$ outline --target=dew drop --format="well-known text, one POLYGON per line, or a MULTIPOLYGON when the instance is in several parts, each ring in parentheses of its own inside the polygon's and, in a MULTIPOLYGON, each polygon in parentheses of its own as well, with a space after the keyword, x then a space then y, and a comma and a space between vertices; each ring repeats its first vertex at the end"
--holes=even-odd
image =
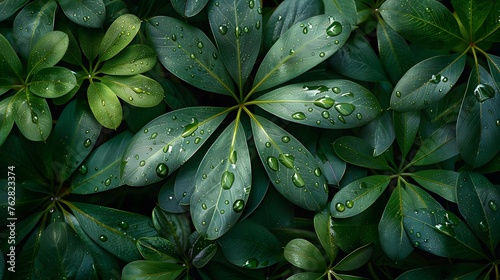
POLYGON ((481 102, 483 102, 493 97, 495 93, 495 90, 490 85, 484 84, 479 84, 474 90, 474 94, 477 100, 481 102))
POLYGON ((97 187, 95 187, 94 190, 94 192, 98 192, 99 188, 97 187))
POLYGON ((318 98, 314 101, 314 105, 325 109, 329 109, 334 105, 335 101, 335 100, 330 97, 326 96, 318 98))
POLYGON ((341 91, 342 90, 338 87, 333 87, 332 90, 334 93, 339 94, 341 91))
POLYGON ((488 203, 488 205, 491 211, 496 212, 498 211, 498 207, 495 201, 491 200, 488 203))
POLYGON ((88 169, 86 165, 84 164, 82 164, 79 168, 78 170, 80 174, 85 175, 88 171, 88 169))
POLYGON ((269 156, 266 161, 269 168, 274 171, 277 172, 279 170, 279 166, 278 161, 275 157, 271 156, 269 156))
POLYGON ((293 113, 291 117, 296 120, 303 120, 307 117, 306 116, 303 112, 295 112, 297 113, 293 113))
POLYGON ((207 210, 207 205, 204 203, 202 203, 201 206, 203 210, 207 210))
POLYGON ((320 168, 316 168, 314 171, 315 176, 318 177, 322 175, 322 172, 320 168))
POLYGON ((284 136, 281 138, 282 142, 287 143, 289 143, 290 139, 290 137, 286 136, 284 136))
POLYGON ((145 161, 143 160, 142 160, 139 162, 139 166, 143 167, 145 165, 145 161))
POLYGON ((204 45, 203 44, 201 41, 197 43, 197 47, 200 49, 202 49, 204 45))
POLYGON ((334 21, 327 27, 326 32, 328 36, 338 36, 342 31, 342 26, 338 21, 334 21))
POLYGON ((150 138, 152 139, 155 139, 158 135, 157 131, 156 133, 155 131, 154 134, 153 132, 150 138))
POLYGON ((400 98, 401 96, 401 92, 400 91, 396 91, 395 93, 396 97, 400 98))
POLYGON ((338 117, 339 121, 340 121, 345 124, 346 122, 343 116, 342 115, 338 115, 338 117))
POLYGON ((283 18, 282 14, 281 16, 280 14, 277 19, 277 21, 281 21, 283 18))
POLYGON ((324 52, 320 52, 319 55, 319 56, 323 58, 324 56, 325 58, 325 53, 324 52))
POLYGON ((339 202, 340 203, 336 203, 335 205, 335 209, 339 212, 341 212, 345 211, 345 206, 344 204, 339 202))
POLYGON ((190 56, 190 58, 194 60, 196 57, 194 53, 192 53, 188 56, 190 56))
POLYGON ((347 208, 352 208, 354 206, 354 202, 351 200, 346 200, 345 205, 347 208))
POLYGON ((258 265, 258 260, 255 258, 251 258, 247 260, 243 265, 243 267, 248 268, 256 268, 258 265))
POLYGON ((361 113, 357 113, 356 116, 356 117, 358 120, 362 120, 362 114, 361 113))
POLYGON ((439 74, 435 75, 432 75, 429 81, 430 83, 437 84, 441 81, 441 75, 439 74))
POLYGON ((419 232, 417 232, 416 235, 417 238, 421 238, 421 233, 419 232))
POLYGON ((339 103, 335 105, 335 109, 342 115, 344 116, 348 116, 355 110, 355 106, 349 103, 339 103))
POLYGON ((223 189, 228 190, 231 188, 234 182, 234 175, 232 172, 226 171, 222 174, 221 183, 221 185, 223 189))
POLYGON ((233 204, 233 210, 237 213, 238 213, 242 212, 244 208, 244 204, 245 204, 243 200, 241 199, 236 200, 233 204))
POLYGON ((166 164, 165 163, 161 163, 157 165, 156 169, 156 173, 160 178, 164 178, 168 175, 169 171, 169 170, 166 164))
POLYGON ((198 129, 198 125, 199 125, 198 121, 196 118, 192 118, 191 123, 187 125, 184 128, 184 132, 180 135, 184 138, 188 137, 189 136, 193 133, 198 129))
POLYGON ((34 112, 33 111, 31 115, 32 117, 31 119, 34 124, 38 124, 38 117, 36 113, 34 112))
POLYGON ((111 180, 112 179, 108 178, 104 181, 104 185, 106 186, 110 186, 111 184, 111 180))
POLYGON ((304 33, 302 34, 307 34, 308 32, 308 27, 304 27, 302 31, 304 33))
POLYGON ((445 83, 449 80, 448 79, 447 77, 442 77, 441 81, 445 83))
POLYGON ((232 164, 236 164, 237 160, 237 152, 234 150, 232 150, 229 157, 229 162, 232 164))
POLYGON ((142 88, 136 87, 132 87, 132 89, 134 92, 139 94, 144 93, 144 90, 142 88))
POLYGON ((294 165, 294 160, 295 160, 293 156, 289 154, 280 154, 279 157, 279 162, 280 162, 286 167, 290 169, 293 169, 294 165))
POLYGON ((101 242, 105 242, 109 240, 108 239, 105 235, 101 235, 100 234, 99 239, 101 242))
POLYGON ((127 222, 123 221, 122 220, 119 224, 120 227, 125 230, 129 228, 129 224, 127 222))
POLYGON ((271 143, 270 142, 266 142, 265 144, 266 148, 270 148, 271 147, 271 143))
POLYGON ((292 181, 295 186, 299 188, 301 188, 305 186, 305 182, 303 178, 300 174, 296 173, 294 173, 292 177, 292 181))
POLYGON ((328 119, 330 117, 330 113, 327 111, 323 111, 321 114, 322 117, 326 119, 328 119))
POLYGON ((255 27, 258 31, 260 29, 261 23, 262 22, 258 21, 255 23, 255 27))

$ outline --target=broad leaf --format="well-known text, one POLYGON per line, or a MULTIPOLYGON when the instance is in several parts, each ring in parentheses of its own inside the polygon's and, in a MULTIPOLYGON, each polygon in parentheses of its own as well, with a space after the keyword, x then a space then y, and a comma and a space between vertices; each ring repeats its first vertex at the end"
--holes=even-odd
POLYGON ((104 74, 125 76, 134 75, 146 72, 150 70, 155 66, 156 62, 156 54, 152 48, 146 45, 140 44, 134 44, 136 45, 131 45, 125 48, 119 53, 115 56, 105 62, 100 70, 104 74))
POLYGON ((428 266, 420 268, 409 270, 405 272, 398 276, 397 280, 431 279, 462 279, 466 280, 481 279, 480 276, 481 272, 486 268, 483 264, 473 263, 455 263, 450 265, 428 266))
POLYGON ((23 67, 20 60, 15 51, 8 40, 0 33, 0 50, 1 48, 0 57, 0 66, 2 70, 2 80, 8 79, 13 84, 16 82, 21 82, 22 80, 21 76, 23 71, 23 67))
POLYGON ((179 264, 171 263, 166 263, 163 261, 158 261, 138 260, 129 263, 122 269, 121 275, 123 280, 173 280, 177 279, 187 268, 179 264))
POLYGON ((175 196, 181 205, 189 205, 192 194, 194 192, 196 181, 194 180, 197 170, 204 156, 207 152, 208 148, 204 146, 196 153, 184 164, 180 167, 175 178, 175 184, 174 186, 175 196))
POLYGON ((188 246, 188 240, 191 233, 191 229, 190 222, 187 216, 182 214, 177 214, 171 213, 164 211, 158 206, 153 210, 152 216, 153 224, 156 229, 161 235, 169 240, 175 247, 177 253, 182 254, 185 252, 188 246))
POLYGON ((445 170, 423 170, 411 174, 411 177, 423 187, 428 190, 433 192, 448 200, 448 201, 456 203, 457 199, 456 192, 456 186, 459 174, 459 173, 453 171, 445 170))
POLYGON ((221 58, 219 59, 220 54, 208 37, 200 30, 177 19, 163 16, 152 17, 147 23, 146 30, 148 35, 151 39, 159 60, 163 66, 176 76, 192 85, 205 90, 218 93, 235 96, 233 85, 231 77, 225 68, 221 58))
POLYGON ((40 69, 54 66, 58 62, 62 59, 68 47, 69 41, 68 36, 61 31, 53 31, 44 35, 34 46, 29 55, 27 69, 30 74, 36 73, 40 69))
POLYGON ((395 133, 397 142, 400 148, 403 159, 407 156, 414 143, 417 134, 421 119, 421 115, 420 111, 410 111, 406 112, 394 112, 393 118, 394 126, 395 133))
POLYGON ((312 271, 324 271, 326 267, 325 261, 319 249, 310 242, 304 239, 293 239, 285 246, 284 251, 284 255, 285 259, 293 265, 302 269, 312 271))
POLYGON ((457 201, 459 210, 471 228, 482 241, 493 252, 497 246, 500 240, 500 221, 498 218, 498 206, 500 203, 500 192, 497 186, 493 185, 486 177, 478 173, 468 172, 460 173, 457 184, 457 201))
POLYGON ((441 162, 450 158, 458 154, 458 149, 455 134, 458 133, 453 125, 454 124, 448 124, 438 128, 427 138, 422 140, 422 143, 413 159, 411 163, 415 165, 426 165, 441 162))
POLYGON ((294 84, 278 88, 259 97, 255 102, 258 106, 275 115, 287 120, 311 126, 324 128, 339 129, 358 127, 366 124, 376 118, 379 114, 381 109, 377 100, 373 94, 365 88, 358 84, 347 80, 324 80, 298 84, 294 84))
POLYGON ((458 18, 470 37, 472 39, 477 30, 482 26, 492 7, 492 1, 490 0, 483 1, 471 0, 452 0, 451 2, 458 18))
POLYGON ((164 238, 160 237, 141 237, 137 242, 137 247, 142 256, 147 260, 156 261, 163 261, 167 263, 176 263, 180 261, 180 257, 177 252, 175 246, 168 240, 164 238))
POLYGON ((30 1, 28 0, 8 0, 0 2, 0 22, 3 21, 8 18, 12 15, 23 6, 30 1))
POLYGON ((16 124, 24 136, 30 140, 35 141, 43 141, 48 138, 52 130, 52 116, 48 104, 46 100, 31 93, 27 88, 18 92, 14 97, 14 118, 16 124))
POLYGON ((107 30, 99 46, 99 57, 100 61, 105 61, 113 57, 123 50, 134 38, 138 32, 141 26, 141 20, 137 16, 130 14, 126 14, 117 18, 111 25, 107 30))
POLYGON ((63 61, 75 65, 83 65, 82 60, 82 53, 77 37, 78 30, 71 22, 60 20, 57 25, 57 29, 63 32, 68 35, 69 42, 68 43, 68 48, 62 60, 63 61))
POLYGON ((332 261, 336 258, 339 248, 335 241, 331 227, 331 217, 329 211, 323 211, 315 214, 314 219, 314 228, 317 236, 319 240, 329 259, 332 261))
POLYGON ((256 74, 251 93, 264 90, 280 84, 289 80, 305 72, 325 60, 343 46, 350 34, 351 30, 350 23, 339 15, 318 15, 297 23, 292 26, 287 32, 282 35, 269 51, 260 65, 256 74))
POLYGON ((137 75, 133 76, 128 76, 124 77, 120 76, 104 76, 99 80, 119 97, 126 102, 137 107, 152 107, 160 103, 164 97, 164 91, 161 85, 151 78, 141 75, 137 75))
POLYGON ((400 0, 388 0, 383 3, 378 10, 386 22, 396 31, 406 38, 415 43, 430 48, 452 48, 458 45, 462 40, 458 25, 451 12, 444 5, 437 1, 433 0, 424 0, 416 2, 409 0, 402 1, 400 0))
POLYGON ((80 25, 93 28, 97 28, 102 26, 104 22, 106 15, 106 9, 103 0, 82 0, 78 1, 66 0, 57 0, 61 8, 67 17, 72 21, 80 25))
POLYGON ((120 169, 122 160, 122 156, 129 143, 133 135, 130 131, 125 131, 101 145, 88 156, 78 168, 78 172, 74 173, 71 182, 71 193, 78 194, 90 194, 110 190, 118 187, 122 185, 120 178, 120 169))
POLYGON ((370 243, 357 249, 351 252, 336 264, 333 269, 337 271, 350 271, 355 270, 361 267, 367 263, 370 259, 374 250, 373 246, 370 243))
POLYGON ((60 67, 50 67, 41 69, 34 74, 29 84, 29 90, 33 93, 41 97, 50 98, 60 97, 60 96, 64 95, 70 91, 75 87, 77 83, 76 78, 72 71, 66 68, 60 67))
POLYGON ((133 186, 141 186, 153 183, 162 180, 178 168, 190 158, 208 138, 223 120, 227 113, 223 109, 214 107, 193 107, 178 110, 162 115, 147 124, 142 131, 139 131, 133 138, 123 157, 122 176, 123 183, 133 186))
POLYGON ((119 100, 114 92, 107 86, 103 83, 97 82, 93 82, 88 86, 87 91, 87 95, 90 108, 93 114, 100 124, 107 128, 114 129, 118 128, 122 121, 123 116, 122 107, 119 100))
POLYGON ((244 208, 251 190, 251 172, 250 157, 248 149, 246 136, 240 122, 234 121, 223 132, 210 148, 201 162, 194 179, 196 183, 195 189, 192 195, 190 204, 191 214, 195 227, 200 234, 208 239, 216 239, 224 234, 235 224, 244 208))
POLYGON ((180 15, 186 18, 192 17, 196 15, 207 5, 208 1, 209 0, 171 0, 172 6, 180 15))
POLYGON ((232 230, 218 240, 225 257, 233 264, 245 268, 256 269, 270 266, 282 260, 282 255, 283 249, 279 240, 266 228, 247 219, 236 224, 232 230))
POLYGON ((463 55, 446 55, 444 56, 438 56, 427 59, 417 64, 404 74, 395 87, 391 99, 391 108, 397 111, 412 111, 421 109, 426 107, 431 103, 438 101, 445 96, 460 77, 465 67, 466 57, 463 55))
POLYGON ((333 217, 340 218, 352 217, 364 211, 374 203, 385 190, 389 183, 392 177, 385 175, 373 175, 371 176, 359 179, 351 183, 344 187, 338 192, 334 196, 330 205, 330 211, 333 217))
POLYGON ((350 22, 352 26, 356 26, 358 22, 358 14, 356 8, 357 4, 355 0, 322 0, 325 7, 325 14, 329 15, 339 13, 350 22))
POLYGON ((341 159, 349 163, 359 166, 372 169, 387 170, 391 170, 391 168, 388 164, 384 157, 380 156, 373 156, 374 152, 373 147, 364 140, 360 138, 353 136, 342 136, 333 143, 333 146, 336 153, 341 159))
POLYGON ((208 15, 211 29, 216 41, 218 49, 222 54, 220 58, 224 64, 241 91, 252 70, 259 53, 262 38, 261 23, 262 19, 260 1, 251 0, 249 1, 240 1, 221 0, 217 1, 211 1, 208 8, 208 15))
POLYGON ((278 191, 289 200, 295 204, 308 210, 319 211, 326 205, 327 201, 328 191, 326 181, 316 160, 308 150, 294 137, 287 132, 270 121, 259 116, 252 116, 252 128, 255 144, 261 160, 271 181, 278 191))
POLYGON ((392 145, 394 141, 396 136, 394 127, 391 115, 388 111, 384 111, 381 115, 360 129, 360 137, 368 143, 374 148, 373 152, 373 156, 378 156, 387 151, 392 145))

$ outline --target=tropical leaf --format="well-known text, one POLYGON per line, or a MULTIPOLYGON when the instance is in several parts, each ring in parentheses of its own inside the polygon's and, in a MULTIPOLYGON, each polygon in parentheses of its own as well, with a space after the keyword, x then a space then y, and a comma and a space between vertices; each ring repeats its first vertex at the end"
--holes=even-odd
POLYGON ((53 31, 46 34, 38 40, 29 54, 27 70, 30 74, 34 74, 40 69, 54 66, 58 62, 62 59, 68 47, 69 41, 68 36, 64 32, 60 31, 53 31))
POLYGON ((8 18, 27 3, 30 1, 28 0, 6 0, 8 1, 4 1, 0 2, 0 22, 3 21, 8 18))
POLYGON ((98 51, 100 61, 104 61, 108 60, 113 57, 119 53, 134 39, 135 35, 139 32, 141 25, 141 20, 137 16, 130 14, 126 14, 117 18, 111 25, 107 30, 99 46, 98 51))
POLYGON ((105 85, 120 98, 133 106, 149 108, 157 105, 164 99, 164 90, 158 82, 148 77, 138 74, 140 75, 128 76, 104 76, 100 78, 101 82, 105 85))
POLYGON ((391 168, 388 164, 384 157, 380 156, 374 156, 374 148, 364 140, 360 138, 353 136, 342 136, 333 143, 333 146, 336 153, 341 159, 347 162, 358 166, 375 169, 384 170, 391 170, 391 168))
POLYGON ((285 259, 293 265, 302 269, 312 271, 324 271, 326 267, 325 261, 319 249, 310 242, 304 239, 297 239, 292 240, 288 242, 284 249, 284 255, 285 259))
POLYGON ((49 136, 52 130, 52 116, 48 104, 46 100, 31 93, 28 89, 20 90, 14 97, 13 104, 14 119, 16 124, 24 136, 30 140, 35 141, 45 141, 49 136))
POLYGON ((412 173, 411 177, 420 184, 424 188, 437 194, 451 202, 456 203, 457 198, 456 193, 456 186, 459 174, 459 173, 453 171, 445 170, 434 170, 430 169, 428 170, 424 170, 412 173))
POLYGON ((77 81, 75 76, 72 71, 66 68, 60 67, 50 67, 41 69, 34 74, 29 84, 29 90, 33 93, 41 97, 50 98, 54 98, 62 96, 69 92, 77 85, 77 81))
POLYGON ((171 0, 172 6, 180 15, 186 18, 192 17, 196 15, 206 6, 209 1, 207 0, 171 0))
POLYGON ((103 0, 83 0, 79 1, 63 0, 57 0, 61 8, 67 17, 72 21, 80 25, 93 28, 97 28, 102 26, 104 22, 106 15, 106 10, 105 5, 103 0))
POLYGON ((155 66, 157 57, 156 58, 156 54, 152 48, 146 45, 140 44, 136 44, 134 45, 130 45, 125 48, 115 56, 105 62, 100 70, 103 74, 126 76, 134 75, 146 72, 150 70, 155 66))
POLYGON ((121 124, 123 116, 122 107, 120 102, 115 93, 107 86, 103 83, 99 82, 93 82, 88 86, 87 91, 88 102, 93 114, 100 124, 106 128, 115 129, 121 124))

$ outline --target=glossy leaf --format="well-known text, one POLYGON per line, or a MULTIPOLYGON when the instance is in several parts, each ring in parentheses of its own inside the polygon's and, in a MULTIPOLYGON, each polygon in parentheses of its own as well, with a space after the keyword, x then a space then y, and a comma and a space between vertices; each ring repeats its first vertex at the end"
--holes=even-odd
POLYGON ((444 5, 437 1, 431 0, 424 0, 417 3, 410 0, 390 0, 384 2, 378 10, 387 24, 404 37, 417 44, 430 48, 451 48, 457 46, 461 41, 460 33, 458 25, 452 14, 444 5))
POLYGON ((330 205, 330 212, 334 218, 345 218, 354 216, 362 212, 372 205, 384 191, 392 178, 386 175, 373 175, 371 176, 359 179, 351 183, 344 187, 338 192, 334 196, 330 205))
POLYGON ((313 280, 320 279, 321 279, 323 275, 323 273, 313 272, 301 272, 294 274, 286 279, 288 280, 310 280, 315 279, 313 280))
POLYGON ((159 233, 164 237, 168 239, 175 247, 178 253, 183 254, 187 248, 188 244, 188 240, 191 233, 190 223, 187 216, 180 214, 169 213, 165 211, 158 207, 154 208, 152 216, 154 226, 159 233))
MULTIPOLYGON (((15 81, 19 82, 22 80, 21 76, 23 71, 23 67, 20 60, 15 51, 8 40, 0 33, 0 49, 2 50, 0 53, 0 66, 2 70, 2 79, 9 79, 13 84, 15 81)), ((0 6, 2 5, 0 2, 0 6)), ((0 11, 2 11, 1 7, 0 11)))
POLYGON ((271 181, 276 188, 282 195, 295 204, 307 210, 318 211, 326 205, 327 195, 327 187, 326 182, 318 163, 309 151, 294 137, 284 130, 268 120, 255 115, 252 119, 252 129, 254 136, 255 144, 261 160, 271 181))
POLYGON ((449 265, 429 266, 410 270, 404 272, 398 276, 397 280, 429 279, 462 279, 466 280, 481 279, 477 277, 479 277, 481 273, 484 269, 484 265, 475 263, 457 263, 449 265))
POLYGON ((403 157, 404 159, 408 154, 414 143, 417 134, 421 119, 421 115, 420 111, 409 111, 407 112, 394 112, 393 118, 395 135, 403 157))
POLYGON ((12 97, 8 97, 0 101, 0 145, 1 147, 6 140, 13 127, 14 123, 14 113, 13 115, 14 102, 12 101, 16 100, 12 97))
POLYGON ((124 267, 121 273, 122 279, 127 280, 173 280, 177 279, 187 268, 179 264, 170 263, 166 263, 162 261, 137 260, 129 263, 124 267))
POLYGON ((150 226, 150 219, 144 216, 138 214, 126 212, 106 207, 80 203, 72 203, 71 208, 73 213, 83 229, 92 240, 115 256, 124 261, 128 262, 141 258, 136 246, 136 240, 141 237, 154 236, 157 234, 155 229, 150 226))
POLYGON ((184 164, 180 167, 175 178, 175 182, 174 186, 175 196, 179 203, 183 205, 189 205, 192 194, 194 192, 196 181, 194 180, 198 167, 204 156, 207 152, 208 148, 204 146, 196 153, 184 164))
MULTIPOLYGON (((22 57, 27 58, 33 51, 35 44, 46 34, 54 30, 54 24, 55 14, 57 7, 57 3, 54 1, 41 0, 37 1, 34 1, 25 6, 15 17, 12 30, 12 34, 20 53, 22 57)), ((28 70, 32 69, 28 62, 28 70)))
POLYGON ((492 6, 492 1, 490 0, 483 1, 469 0, 452 0, 451 2, 457 16, 464 28, 467 32, 469 36, 473 37, 477 30, 481 27, 485 20, 492 6))
POLYGON ((61 31, 53 31, 44 35, 34 46, 29 55, 27 69, 29 73, 35 73, 39 70, 43 68, 51 67, 61 60, 65 53, 68 47, 69 41, 68 36, 61 31))
POLYGON ((446 55, 433 57, 418 63, 405 73, 393 90, 391 98, 391 108, 397 111, 412 111, 421 109, 426 107, 431 103, 438 101, 446 95, 459 78, 464 69, 466 60, 464 55, 446 55))
POLYGON ((500 99, 498 96, 498 91, 491 77, 480 65, 478 69, 473 69, 470 76, 465 95, 462 102, 456 126, 456 133, 458 148, 462 157, 466 163, 475 168, 483 165, 493 158, 496 153, 500 150, 500 145, 496 142, 500 137, 500 111, 496 109, 500 107, 500 99))
POLYGON ((328 183, 329 184, 338 186, 346 171, 347 164, 335 154, 332 143, 330 139, 326 137, 320 137, 319 141, 319 145, 316 150, 317 157, 323 165, 321 166, 324 173, 323 173, 328 183))
POLYGON ((474 232, 489 249, 493 252, 497 246, 500 240, 499 231, 500 233, 500 221, 498 218, 498 206, 500 203, 500 192, 496 186, 491 183, 488 179, 479 173, 471 172, 460 173, 457 184, 457 201, 460 212, 474 232))
POLYGON ((412 173, 411 177, 423 187, 428 190, 433 192, 448 200, 448 201, 456 203, 457 198, 456 193, 456 186, 459 174, 459 173, 453 171, 445 170, 434 170, 430 169, 428 170, 424 170, 412 173))
POLYGON ((443 209, 440 203, 431 195, 429 193, 418 186, 407 182, 405 182, 404 185, 406 191, 412 202, 413 209, 421 208, 432 209, 443 209))
POLYGON ((84 55, 89 61, 93 61, 99 54, 99 48, 95 47, 100 45, 104 36, 104 31, 101 29, 92 29, 80 27, 78 30, 78 40, 81 50, 84 55))
POLYGON ((259 53, 262 37, 262 32, 260 27, 262 23, 260 1, 251 0, 249 1, 237 1, 221 0, 219 1, 211 1, 208 8, 208 15, 211 29, 216 41, 218 49, 223 55, 219 56, 223 62, 231 76, 241 91, 252 70, 259 53))
MULTIPOLYGON (((248 217, 252 220, 269 229, 275 229, 291 227, 294 223, 295 206, 288 200, 284 197, 273 187, 266 189, 265 196, 259 203, 256 208, 255 205, 250 205, 251 201, 252 195, 259 191, 258 186, 254 184, 253 189, 250 195, 249 202, 247 208, 253 206, 257 209, 248 217)), ((260 162, 258 166, 262 169, 260 176, 266 178, 269 185, 269 180, 260 162)), ((242 217, 242 220, 249 209, 246 208, 245 212, 242 217)), ((254 172, 256 168, 251 172, 254 176, 254 172)))
POLYGON ((365 88, 358 84, 347 80, 324 80, 322 81, 316 81, 303 84, 295 84, 281 87, 265 94, 260 97, 255 101, 257 105, 267 111, 284 119, 306 125, 323 128, 340 129, 358 127, 366 124, 376 118, 380 112, 380 105, 372 93, 365 88))
POLYGON ((105 62, 100 70, 104 74, 125 76, 134 75, 146 72, 150 70, 155 66, 156 62, 156 54, 153 49, 146 45, 140 44, 134 44, 136 45, 131 45, 125 48, 115 56, 105 62))
POLYGON ((422 143, 412 161, 412 164, 417 165, 426 165, 441 162, 450 158, 458 154, 457 139, 456 141, 455 135, 456 131, 452 124, 448 124, 438 128, 427 138, 422 140, 422 143))
POLYGON ((370 144, 374 149, 373 156, 379 156, 383 153, 387 151, 392 145, 394 141, 396 136, 392 119, 390 112, 385 111, 379 116, 360 129, 360 137, 370 144))
POLYGON ((135 36, 138 32, 141 26, 141 20, 137 16, 130 14, 126 14, 117 18, 111 25, 107 30, 99 46, 99 58, 102 62, 108 60, 113 57, 119 53, 133 40, 135 36))
POLYGON ((355 0, 327 0, 322 2, 325 6, 325 14, 332 14, 341 13, 342 16, 350 22, 353 27, 358 23, 358 17, 356 7, 357 4, 355 0))
MULTIPOLYGON (((110 190, 118 187, 122 185, 120 178, 120 168, 123 154, 133 136, 132 132, 126 131, 114 137, 94 150, 81 164, 78 168, 78 172, 75 172, 71 180, 71 193, 78 194, 90 194, 110 190)), ((84 132, 90 131, 92 130, 89 129, 84 132)))
MULTIPOLYGON (((497 20, 500 15, 500 2, 494 1, 492 5, 490 10, 489 10, 482 26, 479 28, 475 38, 479 40, 485 40, 489 41, 498 42, 499 38, 499 32, 497 32, 500 27, 500 22, 497 20)), ((478 5, 482 5, 479 2, 478 5)))
POLYGON ((326 267, 325 261, 319 249, 310 242, 304 239, 294 239, 287 243, 284 249, 284 255, 285 259, 293 265, 302 269, 312 271, 324 271, 326 267))
POLYGON ((141 75, 137 75, 133 76, 104 76, 99 80, 120 98, 131 105, 139 107, 152 107, 159 104, 164 99, 164 91, 160 84, 151 78, 141 75))
POLYGON ((413 245, 420 249, 438 256, 462 259, 473 260, 480 259, 484 257, 480 243, 468 226, 453 213, 445 210, 439 210, 433 211, 425 209, 417 209, 413 211, 406 211, 404 219, 404 225, 407 233, 413 245))
POLYGON ((350 24, 343 18, 339 15, 318 15, 297 23, 292 26, 287 32, 282 35, 269 51, 263 60, 257 71, 253 85, 252 92, 264 90, 280 84, 293 78, 301 74, 322 62, 329 57, 343 46, 350 34, 351 30, 350 24))
POLYGON ((25 137, 32 141, 43 141, 48 138, 52 130, 52 116, 48 104, 46 100, 33 94, 27 89, 20 91, 14 96, 14 119, 17 126, 25 137))
POLYGON ((329 211, 322 211, 315 214, 314 219, 314 228, 317 236, 319 240, 329 259, 332 261, 336 258, 339 248, 335 241, 331 227, 331 217, 329 211))
POLYGON ((72 21, 80 25, 93 28, 97 28, 102 26, 104 22, 106 15, 106 9, 103 0, 83 0, 79 1, 65 0, 57 0, 61 8, 67 17, 72 21))
POLYGON ((176 76, 192 85, 205 90, 218 93, 235 96, 231 77, 225 68, 221 58, 219 59, 220 54, 208 37, 200 30, 177 19, 163 16, 152 17, 147 23, 146 30, 148 35, 151 39, 159 60, 163 66, 176 76))
POLYGON ((351 252, 337 263, 333 269, 337 271, 350 271, 355 270, 361 267, 367 263, 370 259, 374 250, 373 245, 369 244, 357 249, 351 252))
POLYGON ((160 237, 141 237, 137 242, 137 247, 139 251, 144 259, 152 261, 163 261, 167 263, 175 263, 179 262, 180 257, 177 252, 175 246, 168 240, 164 238, 160 237))
POLYGON ((208 1, 209 0, 171 0, 172 6, 180 15, 186 18, 192 17, 196 15, 201 12, 202 9, 207 5, 208 1))
POLYGON ((158 117, 146 125, 143 130, 138 132, 133 138, 123 157, 122 176, 122 180, 127 184, 133 186, 140 186, 150 184, 162 180, 178 168, 190 158, 208 138, 223 120, 227 113, 222 108, 208 107, 190 107, 170 112, 158 117))
POLYGON ((367 168, 385 170, 389 170, 391 169, 384 157, 380 156, 373 156, 374 152, 373 147, 364 140, 360 138, 353 136, 342 136, 333 143, 333 146, 336 153, 340 158, 349 163, 359 166, 367 168))
POLYGON ((190 250, 191 258, 193 265, 197 268, 201 268, 204 266, 214 257, 218 250, 218 245, 216 241, 208 240, 198 234, 198 232, 194 232, 192 236, 193 238, 196 237, 192 245, 192 249, 190 250))
POLYGON ((72 71, 66 68, 60 67, 50 67, 41 69, 34 74, 30 82, 29 86, 29 90, 33 93, 41 97, 50 98, 60 97, 60 96, 64 95, 70 91, 75 87, 77 82, 75 76, 72 71))
POLYGON ((174 185, 175 186, 176 173, 171 175, 163 185, 158 194, 158 206, 165 211, 172 213, 183 213, 188 211, 189 207, 181 204, 181 200, 175 195, 174 185))
POLYGON ((19 272, 16 272, 16 277, 31 278, 35 276, 35 262, 33 261, 39 251, 40 246, 41 236, 43 232, 43 228, 38 225, 33 231, 26 241, 26 242, 23 246, 21 251, 19 255, 19 263, 16 269, 19 272))
POLYGON ((90 108, 95 117, 101 125, 107 128, 114 129, 118 128, 122 121, 123 115, 122 108, 119 100, 114 92, 107 86, 104 83, 96 82, 90 84, 87 90, 87 95, 90 108))
POLYGON ((0 22, 3 21, 8 18, 12 15, 27 3, 30 1, 28 0, 6 0, 8 1, 4 1, 0 2, 0 22))
POLYGON ((497 88, 500 87, 500 57, 494 55, 488 54, 486 55, 490 72, 493 79, 493 80, 497 86, 497 88))
POLYGON ((282 260, 282 255, 283 249, 279 240, 266 228, 247 219, 235 225, 232 230, 218 240, 225 257, 234 265, 245 268, 256 269, 270 266, 282 260))

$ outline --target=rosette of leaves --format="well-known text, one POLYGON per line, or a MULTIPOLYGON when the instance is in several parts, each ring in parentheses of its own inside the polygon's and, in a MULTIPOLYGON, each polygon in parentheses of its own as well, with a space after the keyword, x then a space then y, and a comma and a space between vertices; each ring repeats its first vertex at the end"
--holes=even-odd
MULTIPOLYGON (((15 207, 11 208, 16 218, 16 273, 7 273, 4 279, 33 279, 46 277, 51 278, 91 279, 101 277, 119 280, 123 262, 130 262, 142 258, 135 242, 142 237, 158 235, 149 217, 104 206, 110 195, 103 192, 123 185, 119 177, 119 173, 122 154, 133 134, 126 131, 93 148, 99 141, 102 126, 97 122, 85 100, 76 100, 68 103, 57 121, 54 130, 45 142, 31 142, 18 133, 11 133, 0 150, 1 161, 0 168, 10 171, 15 187, 15 207)), ((0 192, 2 208, 7 210, 8 179, 0 179, 3 186, 0 192)), ((2 235, 9 234, 5 226, 8 222, 8 211, 2 211, 2 235)), ((0 247, 3 252, 8 252, 11 245, 3 238, 0 247)))
MULTIPOLYGON (((258 59, 263 27, 262 8, 259 1, 246 1, 209 1, 207 6, 210 36, 184 21, 172 17, 160 16, 147 19, 146 32, 163 66, 175 76, 202 91, 220 94, 220 100, 229 98, 233 104, 225 107, 191 107, 179 109, 160 116, 149 123, 134 136, 123 157, 122 180, 131 186, 145 186, 166 178, 200 151, 204 151, 197 162, 192 162, 191 183, 177 184, 175 192, 183 205, 189 205, 192 220, 198 233, 209 240, 218 239, 240 224, 238 220, 249 203, 249 198, 253 190, 252 174, 257 170, 250 155, 255 152, 275 188, 291 202, 309 211, 319 211, 327 205, 328 186, 320 163, 292 133, 281 127, 286 123, 295 123, 300 129, 342 129, 364 126, 380 114, 380 104, 369 90, 359 84, 343 79, 329 79, 301 81, 293 79, 322 64, 345 44, 351 33, 351 22, 355 22, 354 10, 334 10, 328 14, 316 14, 323 8, 307 9, 309 14, 283 28, 277 40, 262 59, 258 59), (205 150, 199 148, 214 134, 218 135, 205 150)), ((298 2, 288 1, 283 3, 282 17, 275 16, 276 23, 284 17, 294 18, 300 11, 296 7, 298 2)), ((260 267, 273 264, 256 258, 260 267)), ((245 260, 237 265, 243 266, 250 257, 246 256, 245 260)), ((314 1, 312 5, 324 5, 319 1, 314 1)))

